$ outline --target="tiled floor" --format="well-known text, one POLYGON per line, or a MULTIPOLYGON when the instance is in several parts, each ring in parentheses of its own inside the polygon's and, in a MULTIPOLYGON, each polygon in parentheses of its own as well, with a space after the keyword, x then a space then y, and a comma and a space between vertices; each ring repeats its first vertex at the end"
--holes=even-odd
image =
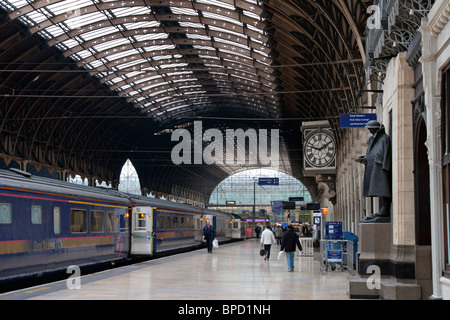
POLYGON ((279 261, 276 259, 280 246, 272 246, 272 257, 268 263, 259 254, 259 242, 256 238, 250 240, 222 245, 210 255, 204 249, 153 260, 138 264, 106 271, 92 275, 82 276, 80 289, 69 290, 65 281, 28 289, 8 294, 0 295, 0 299, 119 299, 162 299, 179 300, 183 299, 200 300, 283 299, 348 299, 348 271, 320 271, 319 262, 312 257, 296 257, 294 272, 287 272, 286 260, 279 261))

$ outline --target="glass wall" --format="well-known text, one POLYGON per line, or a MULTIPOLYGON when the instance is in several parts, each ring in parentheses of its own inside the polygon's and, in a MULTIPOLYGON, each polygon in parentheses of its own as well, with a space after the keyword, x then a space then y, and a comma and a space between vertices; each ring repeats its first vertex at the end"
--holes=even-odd
POLYGON ((223 180, 213 191, 210 198, 208 206, 210 208, 238 214, 245 216, 251 219, 253 218, 253 206, 255 206, 255 218, 269 218, 272 222, 310 222, 311 211, 301 210, 308 203, 312 202, 311 196, 304 185, 297 179, 282 172, 270 169, 253 169, 237 173, 223 180), (272 205, 272 201, 288 201, 290 197, 301 197, 304 201, 297 201, 295 210, 273 210, 272 205), (280 185, 258 185, 258 178, 278 178, 280 185))
POLYGON ((270 169, 253 169, 237 173, 225 179, 215 188, 210 197, 209 204, 226 204, 227 201, 233 201, 237 204, 244 205, 253 205, 254 201, 258 205, 271 205, 271 201, 276 201, 281 200, 288 201, 289 197, 304 197, 304 203, 312 202, 311 197, 305 186, 297 179, 282 172, 270 169), (279 178, 279 185, 258 185, 258 178, 263 178, 266 177, 274 177, 279 178))

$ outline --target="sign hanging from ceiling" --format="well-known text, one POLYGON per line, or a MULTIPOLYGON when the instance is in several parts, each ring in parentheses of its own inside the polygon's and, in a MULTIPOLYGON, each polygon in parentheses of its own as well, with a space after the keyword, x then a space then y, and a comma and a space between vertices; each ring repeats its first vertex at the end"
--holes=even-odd
POLYGON ((341 114, 340 117, 340 128, 364 128, 367 122, 371 120, 375 120, 377 119, 376 114, 362 113, 359 114, 357 113, 353 114, 341 114))
POLYGON ((258 181, 258 185, 279 185, 279 178, 259 178, 258 181))

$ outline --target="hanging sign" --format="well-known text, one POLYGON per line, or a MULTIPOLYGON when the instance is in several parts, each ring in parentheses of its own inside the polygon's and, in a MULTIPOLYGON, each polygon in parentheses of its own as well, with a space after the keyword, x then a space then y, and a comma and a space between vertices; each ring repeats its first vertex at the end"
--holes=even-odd
POLYGON ((362 113, 360 114, 357 113, 353 114, 341 114, 340 117, 340 128, 363 128, 365 127, 367 122, 371 120, 375 120, 377 119, 376 114, 370 113, 362 113))

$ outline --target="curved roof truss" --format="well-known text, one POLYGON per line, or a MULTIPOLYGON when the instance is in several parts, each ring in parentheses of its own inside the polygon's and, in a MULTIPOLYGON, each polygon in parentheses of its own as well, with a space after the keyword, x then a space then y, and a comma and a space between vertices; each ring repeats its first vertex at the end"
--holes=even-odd
POLYGON ((31 33, 37 33, 46 39, 49 45, 59 48, 64 54, 130 102, 143 113, 161 121, 171 116, 171 111, 195 110, 231 106, 252 110, 265 116, 278 117, 278 99, 275 90, 272 62, 264 20, 261 16, 262 6, 259 0, 194 0, 127 0, 119 1, 97 0, 69 0, 37 1, 10 0, 1 2, 8 11, 11 19, 19 19, 28 26, 31 33), (239 99, 232 98, 239 95, 239 99))

